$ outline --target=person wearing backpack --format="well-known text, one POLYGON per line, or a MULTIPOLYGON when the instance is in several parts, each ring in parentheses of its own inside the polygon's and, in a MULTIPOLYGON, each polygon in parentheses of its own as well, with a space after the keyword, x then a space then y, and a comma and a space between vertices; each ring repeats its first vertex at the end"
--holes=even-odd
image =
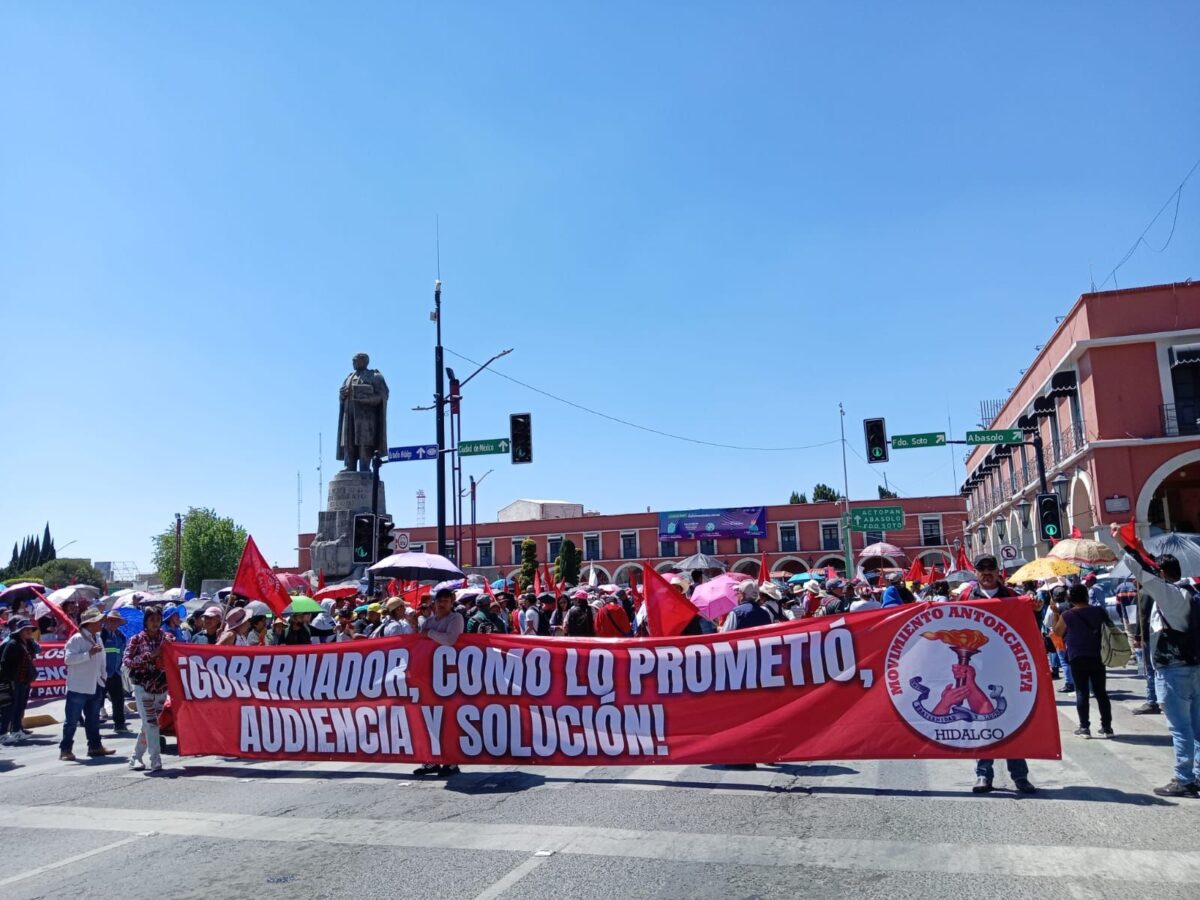
POLYGON ((1106 686, 1106 669, 1101 657, 1101 633, 1112 624, 1104 608, 1089 605, 1089 592, 1086 586, 1078 583, 1069 589, 1067 597, 1070 607, 1062 613, 1052 608, 1051 617, 1051 629, 1065 641, 1067 657, 1075 687, 1075 698, 1079 725, 1074 734, 1084 738, 1090 738, 1090 693, 1094 690, 1100 714, 1099 738, 1112 738, 1112 709, 1106 686))
POLYGON ((1152 603, 1144 645, 1156 670, 1156 693, 1171 735, 1175 757, 1174 776, 1169 783, 1152 791, 1159 796, 1200 798, 1200 600, 1176 584, 1181 578, 1180 564, 1173 555, 1165 554, 1153 561, 1139 545, 1131 527, 1122 528, 1114 523, 1111 528, 1112 537, 1124 548, 1124 564, 1133 572, 1141 571, 1139 581, 1152 603))

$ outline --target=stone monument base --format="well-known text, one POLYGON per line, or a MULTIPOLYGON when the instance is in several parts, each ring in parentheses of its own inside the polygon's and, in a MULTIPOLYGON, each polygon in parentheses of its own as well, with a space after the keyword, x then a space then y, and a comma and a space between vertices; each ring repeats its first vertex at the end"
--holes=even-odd
MULTIPOLYGON (((319 513, 317 534, 310 547, 313 571, 323 571, 328 582, 351 576, 357 564, 353 558, 353 521, 356 514, 372 512, 372 477, 370 473, 342 470, 329 481, 326 510, 319 513)), ((384 485, 381 480, 378 489, 378 514, 385 514, 386 510, 384 485)))

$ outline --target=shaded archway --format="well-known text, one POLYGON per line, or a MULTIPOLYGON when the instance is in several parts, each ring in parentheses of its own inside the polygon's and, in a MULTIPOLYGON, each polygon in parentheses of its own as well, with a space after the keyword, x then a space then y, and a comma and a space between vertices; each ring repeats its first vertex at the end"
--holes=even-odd
POLYGON ((672 571, 678 571, 677 561, 665 561, 655 565, 655 571, 659 572, 660 574, 672 571))
POLYGON ((845 560, 843 556, 827 555, 817 560, 811 569, 816 570, 831 567, 836 571, 841 572, 845 575, 845 560))
POLYGON ((589 582, 591 569, 594 567, 596 574, 598 584, 612 583, 612 577, 609 571, 603 566, 589 562, 581 565, 580 576, 581 583, 586 585, 589 582))
POLYGON ((922 564, 927 571, 935 567, 942 569, 943 573, 950 571, 954 561, 948 552, 940 550, 927 550, 919 554, 917 558, 921 560, 922 564))
POLYGON ((872 556, 859 561, 859 567, 862 571, 867 572, 882 568, 903 568, 902 564, 893 557, 889 556, 872 556))
POLYGON ((1071 481, 1068 495, 1069 525, 1072 530, 1077 528, 1084 538, 1095 538, 1095 506, 1091 489, 1090 479, 1085 472, 1076 472, 1071 481))
POLYGON ((616 584, 628 584, 630 579, 630 573, 634 573, 638 576, 640 582, 641 568, 641 563, 630 563, 619 566, 614 573, 611 583, 616 584))
POLYGON ((734 563, 731 568, 731 571, 740 573, 756 577, 759 575, 760 563, 759 559, 747 558, 743 558, 734 563))
POLYGON ((1160 466, 1147 479, 1138 497, 1136 509, 1137 522, 1149 522, 1151 526, 1167 531, 1185 531, 1192 532, 1200 530, 1200 448, 1179 454, 1160 466))
POLYGON ((774 571, 784 571, 790 574, 797 574, 803 572, 808 571, 808 566, 803 560, 795 557, 784 557, 774 562, 773 567, 774 571))

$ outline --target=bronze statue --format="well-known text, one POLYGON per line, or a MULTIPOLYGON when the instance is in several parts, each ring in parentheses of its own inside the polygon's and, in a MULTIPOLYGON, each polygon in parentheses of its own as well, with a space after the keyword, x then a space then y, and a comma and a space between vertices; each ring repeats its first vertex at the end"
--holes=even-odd
POLYGON ((346 471, 370 471, 371 458, 377 453, 386 457, 388 448, 386 433, 386 413, 388 390, 385 380, 378 370, 368 369, 369 357, 366 353, 358 353, 353 358, 354 371, 344 380, 339 392, 339 406, 337 460, 344 460, 346 471))

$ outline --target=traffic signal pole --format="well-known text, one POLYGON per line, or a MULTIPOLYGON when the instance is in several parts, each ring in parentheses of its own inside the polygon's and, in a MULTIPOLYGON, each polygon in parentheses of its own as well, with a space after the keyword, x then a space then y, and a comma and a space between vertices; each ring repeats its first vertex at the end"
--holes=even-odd
POLYGON ((436 486, 437 551, 439 555, 445 555, 446 543, 446 520, 445 411, 444 406, 445 396, 441 318, 441 279, 435 281, 435 307, 434 316, 436 324, 435 365, 435 395, 436 441, 438 450, 436 486))

